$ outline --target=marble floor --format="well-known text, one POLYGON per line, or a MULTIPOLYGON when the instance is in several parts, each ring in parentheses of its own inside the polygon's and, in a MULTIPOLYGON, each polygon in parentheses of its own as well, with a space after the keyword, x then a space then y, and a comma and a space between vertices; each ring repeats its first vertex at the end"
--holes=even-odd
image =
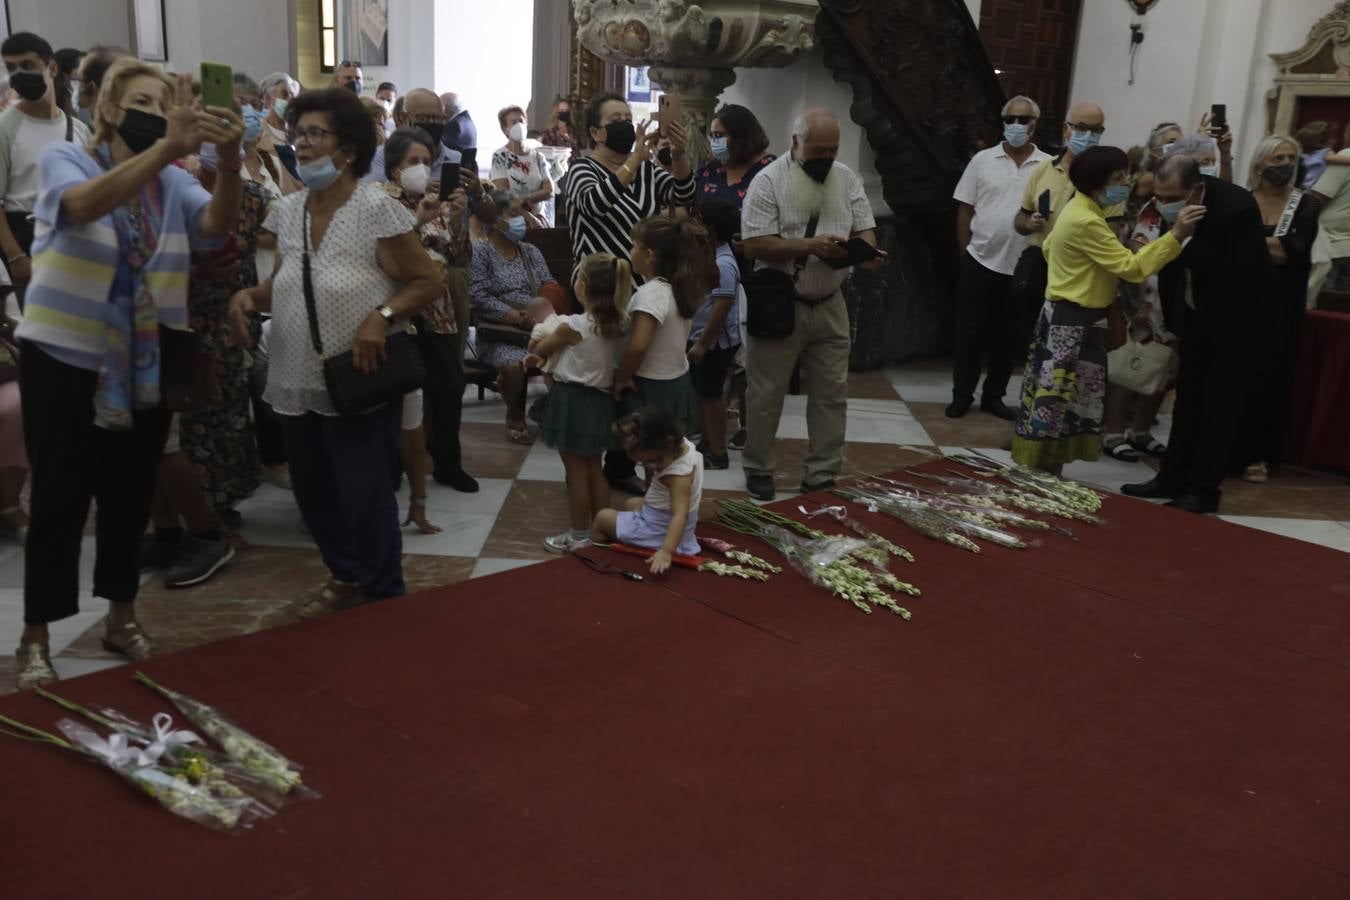
MULTIPOLYGON (((428 516, 445 530, 433 536, 404 530, 405 573, 411 591, 531 565, 551 557, 540 541, 567 526, 563 469, 556 453, 539 444, 524 447, 506 441, 501 400, 491 393, 481 402, 473 388, 466 395, 463 432, 466 468, 480 480, 481 491, 467 496, 432 483, 429 489, 428 516)), ((315 547, 300 527, 300 518, 290 493, 266 484, 238 507, 244 519, 237 558, 212 581, 194 588, 169 591, 154 574, 146 575, 139 608, 144 625, 168 650, 177 650, 295 620, 294 607, 324 582, 325 573, 315 547)), ((851 376, 847 434, 847 466, 849 472, 874 472, 919 463, 949 449, 976 448, 991 456, 1006 458, 1012 425, 976 410, 961 420, 945 419, 944 408, 950 397, 950 365, 935 359, 851 376)), ((1290 470, 1264 485, 1228 482, 1221 516, 1238 524, 1350 552, 1350 478, 1290 470)), ((102 610, 86 597, 85 611, 52 627, 52 651, 59 674, 69 677, 123 664, 102 649, 99 638, 102 610)), ((0 692, 12 690, 13 647, 17 646, 22 619, 23 553, 17 545, 0 546, 0 692)), ((788 397, 779 431, 777 473, 780 498, 793 496, 807 449, 804 397, 788 397)), ((1109 491, 1151 476, 1144 463, 1128 464, 1108 459, 1069 466, 1066 475, 1109 491)), ((732 469, 705 473, 704 514, 718 498, 744 496, 739 454, 732 452, 732 469)), ((93 562, 92 539, 88 538, 81 562, 81 584, 90 584, 93 562)), ((1167 416, 1155 433, 1166 441, 1167 416)))

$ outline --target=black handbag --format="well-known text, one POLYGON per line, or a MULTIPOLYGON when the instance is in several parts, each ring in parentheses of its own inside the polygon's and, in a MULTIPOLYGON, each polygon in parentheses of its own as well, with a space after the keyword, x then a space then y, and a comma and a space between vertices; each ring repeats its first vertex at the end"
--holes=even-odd
MULTIPOLYGON (((746 294, 746 334, 757 339, 782 339, 794 332, 796 307, 799 297, 796 286, 798 278, 808 261, 802 256, 795 261, 792 274, 770 267, 756 269, 743 279, 742 284, 746 294)), ((811 215, 804 237, 814 238, 820 214, 811 215)))
POLYGON ((386 360, 373 374, 364 374, 355 368, 353 352, 349 350, 325 359, 318 321, 313 287, 309 249, 309 220, 307 206, 303 218, 302 282, 311 336, 315 351, 322 359, 322 370, 330 399, 339 415, 356 415, 393 401, 422 387, 426 379, 425 365, 412 333, 404 332, 389 335, 385 340, 386 360))

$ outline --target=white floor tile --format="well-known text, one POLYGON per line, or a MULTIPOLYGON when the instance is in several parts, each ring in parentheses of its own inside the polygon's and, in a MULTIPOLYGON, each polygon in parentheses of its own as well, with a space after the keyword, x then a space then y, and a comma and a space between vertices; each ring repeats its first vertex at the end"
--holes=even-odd
POLYGON ((559 453, 540 442, 536 441, 532 446, 517 476, 517 480, 527 480, 561 482, 565 482, 565 471, 559 453))
POLYGON ((538 560, 527 560, 483 557, 478 559, 470 578, 476 578, 533 565, 542 561, 538 560))
POLYGON ((488 515, 434 511, 429 511, 428 518, 444 530, 439 534, 423 535, 412 529, 403 529, 403 553, 408 554, 465 557, 478 557, 496 521, 496 515, 488 515))
MULTIPOLYGON (((462 493, 428 478, 427 491, 427 510, 498 516, 513 482, 508 479, 478 479, 479 491, 472 493, 462 493)), ((406 478, 398 494, 400 510, 406 515, 409 492, 406 478)))
POLYGON ((1331 521, 1262 517, 1222 516, 1223 520, 1236 524, 1350 553, 1350 527, 1345 524, 1331 521))
POLYGON ((315 546, 313 540, 301 527, 301 515, 293 498, 283 501, 269 501, 261 499, 256 495, 239 503, 237 508, 243 519, 243 525, 240 531, 244 538, 252 545, 309 549, 315 546))

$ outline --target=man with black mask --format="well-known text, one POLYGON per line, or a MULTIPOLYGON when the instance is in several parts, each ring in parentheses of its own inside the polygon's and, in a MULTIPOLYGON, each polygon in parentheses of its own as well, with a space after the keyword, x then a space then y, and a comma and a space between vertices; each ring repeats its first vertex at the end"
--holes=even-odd
POLYGON ((476 126, 467 110, 462 108, 457 92, 448 92, 440 95, 446 122, 442 140, 445 146, 463 151, 477 149, 477 137, 476 126))
POLYGON ((5 214, 0 223, 0 249, 20 301, 31 276, 30 251, 33 239, 32 213, 38 192, 38 162, 43 150, 50 143, 63 140, 83 145, 88 142, 89 132, 83 123, 61 111, 53 86, 58 71, 50 43, 33 33, 19 32, 5 39, 0 51, 12 87, 21 99, 0 114, 0 192, 5 214))
POLYGON ((336 69, 333 78, 333 86, 347 88, 359 96, 362 92, 363 86, 363 74, 360 61, 343 60, 336 69))
MULTIPOLYGON (((415 88, 404 96, 401 110, 395 118, 396 127, 414 126, 423 129, 442 149, 441 157, 431 165, 432 180, 438 180, 443 164, 448 162, 458 166, 461 156, 459 152, 444 145, 443 140, 447 120, 440 98, 429 89, 415 88)), ((372 181, 384 181, 384 146, 378 146, 370 168, 363 180, 372 181)))

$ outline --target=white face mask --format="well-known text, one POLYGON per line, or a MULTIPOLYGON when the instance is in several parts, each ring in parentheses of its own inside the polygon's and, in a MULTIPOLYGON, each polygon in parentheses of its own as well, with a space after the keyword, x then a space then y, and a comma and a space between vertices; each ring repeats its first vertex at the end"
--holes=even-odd
POLYGON ((399 181, 402 186, 409 194, 421 196, 425 194, 430 177, 430 170, 427 165, 419 163, 404 169, 399 174, 399 181))
POLYGON ((518 142, 525 140, 526 136, 526 127, 524 122, 517 122, 508 130, 508 136, 510 140, 518 142))

